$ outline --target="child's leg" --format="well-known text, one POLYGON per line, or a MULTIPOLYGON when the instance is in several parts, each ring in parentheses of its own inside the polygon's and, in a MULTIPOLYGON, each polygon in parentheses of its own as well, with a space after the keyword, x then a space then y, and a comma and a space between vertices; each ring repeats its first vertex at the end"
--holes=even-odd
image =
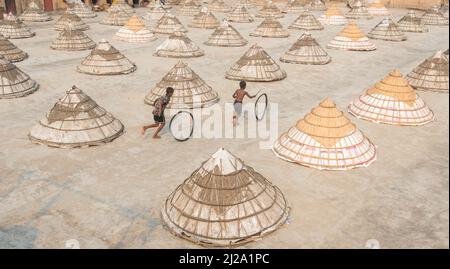
POLYGON ((141 134, 144 135, 147 129, 152 128, 154 128, 158 126, 159 124, 155 122, 154 124, 149 125, 141 127, 141 134))
POLYGON ((153 136, 154 139, 158 139, 161 137, 158 135, 160 131, 164 128, 165 124, 164 122, 163 122, 159 124, 159 126, 155 132, 153 136))

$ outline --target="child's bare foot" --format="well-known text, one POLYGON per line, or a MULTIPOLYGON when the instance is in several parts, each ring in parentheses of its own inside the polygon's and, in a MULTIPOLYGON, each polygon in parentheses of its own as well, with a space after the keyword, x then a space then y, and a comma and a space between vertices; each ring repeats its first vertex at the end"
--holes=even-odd
POLYGON ((145 129, 144 127, 141 127, 140 131, 141 135, 144 135, 146 130, 145 129))
POLYGON ((160 139, 161 137, 157 135, 155 135, 154 134, 153 139, 160 139))

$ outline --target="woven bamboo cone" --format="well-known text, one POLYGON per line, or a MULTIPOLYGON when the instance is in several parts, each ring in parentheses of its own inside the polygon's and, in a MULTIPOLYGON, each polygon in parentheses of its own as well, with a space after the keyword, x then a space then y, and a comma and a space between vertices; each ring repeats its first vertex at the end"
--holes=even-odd
POLYGON ((346 16, 349 19, 372 19, 373 17, 368 11, 367 9, 360 0, 357 0, 346 16))
POLYGON ((290 209, 282 192, 267 179, 225 149, 221 148, 208 159, 168 196, 163 205, 161 215, 164 227, 177 236, 203 246, 210 247, 234 247, 258 240, 281 227, 288 218, 290 209))
POLYGON ((174 88, 174 93, 166 107, 172 109, 192 109, 211 106, 219 101, 218 93, 216 92, 190 68, 186 63, 179 61, 162 79, 150 92, 145 98, 145 103, 153 106, 157 98, 165 95, 167 87, 171 87, 174 88))
POLYGON ((130 18, 130 15, 127 13, 123 11, 119 10, 120 11, 112 11, 108 12, 108 15, 99 23, 106 25, 122 26, 126 24, 130 18))
POLYGON ((370 31, 367 35, 369 38, 382 40, 389 41, 406 41, 407 39, 406 35, 404 35, 402 31, 398 28, 397 24, 389 17, 388 17, 386 18, 385 18, 370 31))
POLYGON ((68 8, 68 11, 74 14, 75 14, 81 18, 93 18, 97 16, 97 14, 87 5, 80 0, 77 0, 75 4, 71 7, 68 8))
POLYGON ((281 23, 276 20, 274 16, 267 16, 263 21, 251 34, 250 32, 250 36, 260 37, 273 38, 286 38, 290 36, 289 32, 285 29, 283 29, 283 27, 281 23))
POLYGON ((376 84, 362 95, 354 100, 349 106, 349 112, 359 118, 377 123, 382 123, 396 125, 424 125, 434 120, 434 116, 432 111, 428 107, 422 99, 418 96, 414 90, 402 76, 398 70, 394 70, 381 81, 376 84))
POLYGON ((233 80, 240 80, 260 82, 267 82, 280 80, 285 79, 287 75, 285 71, 270 57, 264 49, 256 44, 254 44, 226 73, 226 78, 233 80))
POLYGON ((148 29, 146 27, 143 21, 137 16, 133 15, 123 27, 119 29, 117 33, 112 37, 116 40, 132 43, 143 43, 153 41, 158 38, 148 29))
POLYGON ((191 27, 195 28, 208 29, 214 29, 218 27, 219 26, 219 22, 213 13, 212 13, 205 7, 203 7, 199 13, 195 15, 192 21, 188 26, 191 27))
POLYGON ((30 30, 22 21, 11 13, 9 13, 0 25, 0 34, 2 34, 5 38, 12 39, 30 38, 36 35, 35 34, 35 33, 30 30))
POLYGON ((184 32, 188 32, 188 30, 184 28, 184 27, 176 16, 168 12, 168 13, 164 14, 162 18, 157 21, 156 26, 151 30, 155 33, 164 34, 173 34, 175 30, 184 32))
POLYGON ((389 10, 385 7, 383 3, 382 3, 378 0, 374 0, 369 6, 367 9, 370 14, 376 16, 386 16, 390 15, 390 14, 389 10))
POLYGON ((44 12, 39 7, 35 2, 34 0, 33 0, 29 2, 28 6, 21 15, 20 18, 22 21, 37 22, 43 22, 52 20, 52 18, 44 12))
POLYGON ((341 10, 337 8, 335 4, 332 4, 324 13, 324 14, 319 17, 318 20, 322 25, 343 25, 347 24, 348 21, 346 17, 342 14, 341 10))
POLYGON ((231 7, 226 4, 223 0, 212 0, 208 5, 208 9, 214 12, 225 13, 227 13, 231 11, 231 7))
POLYGON ((239 6, 244 7, 248 10, 255 7, 251 2, 250 0, 237 0, 235 1, 234 1, 233 5, 234 7, 238 7, 239 6))
POLYGON ((134 9, 124 0, 115 0, 112 4, 108 10, 108 12, 113 11, 121 11, 125 12, 131 16, 135 13, 134 9))
POLYGON ((99 145, 113 141, 123 133, 124 127, 122 123, 93 100, 82 91, 75 86, 67 91, 65 96, 57 102, 46 116, 39 121, 31 130, 29 134, 30 140, 34 143, 55 147, 64 148, 69 148, 93 146, 99 145))
POLYGON ((192 0, 186 0, 177 11, 177 15, 182 16, 193 16, 199 13, 200 11, 200 10, 199 6, 195 4, 192 0))
POLYGON ((284 17, 284 16, 280 9, 271 1, 267 1, 263 8, 257 12, 256 17, 262 18, 266 18, 267 17, 272 16, 275 18, 280 18, 284 17))
POLYGON ((439 10, 437 6, 433 6, 433 7, 425 12, 421 18, 422 23, 426 25, 428 25, 445 26, 449 24, 449 19, 444 17, 444 16, 439 10))
POLYGON ((417 90, 438 92, 445 93, 449 93, 449 67, 448 50, 447 53, 447 58, 442 51, 438 51, 432 56, 426 59, 409 73, 407 76, 407 80, 412 87, 417 90))
POLYGON ((336 37, 328 43, 327 48, 354 51, 372 51, 376 49, 376 47, 364 34, 354 21, 350 21, 336 37))
POLYGON ((112 46, 103 38, 85 59, 81 63, 77 68, 77 71, 82 73, 94 75, 114 75, 127 74, 136 71, 136 65, 128 59, 121 53, 117 49, 112 46))
POLYGON ((149 20, 158 20, 168 12, 161 6, 162 5, 157 4, 146 13, 145 18, 149 20))
POLYGON ((286 161, 321 170, 347 170, 362 167, 366 167, 376 160, 376 147, 372 143, 336 106, 328 97, 323 101, 309 113, 286 132, 281 135, 275 142, 272 149, 276 156, 286 161))
POLYGON ((75 51, 86 50, 94 48, 95 44, 84 32, 74 29, 73 25, 69 19, 65 29, 59 33, 58 37, 55 39, 50 47, 56 50, 75 51))
POLYGON ((0 35, 0 55, 4 57, 5 57, 5 59, 11 62, 18 62, 23 60, 27 58, 28 54, 15 46, 12 42, 7 39, 1 34, 0 35))
POLYGON ((304 13, 300 14, 298 18, 287 28, 291 29, 306 30, 308 31, 317 30, 322 30, 325 28, 324 27, 315 17, 308 9, 304 13))
POLYGON ((85 30, 89 29, 89 26, 84 23, 81 18, 76 15, 67 11, 55 22, 54 29, 57 31, 62 31, 67 25, 68 21, 71 21, 73 29, 81 31, 85 31, 85 30))
POLYGON ((181 58, 190 58, 203 56, 204 52, 190 39, 181 31, 176 31, 166 39, 161 45, 157 47, 155 51, 154 56, 162 57, 181 58))
POLYGON ((254 21, 254 19, 253 17, 244 6, 237 6, 228 14, 227 19, 229 22, 244 23, 250 23, 254 21))
POLYGON ((325 65, 331 61, 331 58, 324 49, 320 47, 316 40, 312 37, 309 32, 304 33, 280 59, 281 63, 282 62, 297 64, 325 65))
POLYGON ((327 8, 325 4, 320 0, 312 0, 308 6, 308 9, 314 11, 325 11, 327 8))
POLYGON ((215 30, 204 44, 209 46, 226 47, 236 47, 245 46, 248 42, 238 31, 225 20, 224 20, 219 27, 215 30))
POLYGON ((8 60, 0 53, 0 80, 1 84, 0 91, 0 99, 6 99, 23 97, 28 95, 39 89, 39 85, 33 80, 25 73, 18 68, 8 60))
POLYGON ((414 32, 421 33, 428 32, 428 28, 422 23, 420 18, 416 16, 416 14, 414 10, 410 10, 407 15, 406 15, 399 20, 397 24, 399 29, 404 32, 414 32))
POLYGON ((284 9, 281 11, 284 13, 290 13, 288 14, 295 13, 302 13, 306 10, 305 5, 305 1, 303 0, 289 0, 286 5, 284 9))

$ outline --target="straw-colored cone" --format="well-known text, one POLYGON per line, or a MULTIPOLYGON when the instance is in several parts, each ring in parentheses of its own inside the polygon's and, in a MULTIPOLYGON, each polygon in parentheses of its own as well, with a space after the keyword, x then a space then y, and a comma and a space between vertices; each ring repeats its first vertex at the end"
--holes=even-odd
POLYGON ((134 14, 135 12, 133 8, 124 0, 114 0, 112 4, 108 10, 108 12, 113 11, 123 11, 130 15, 130 16, 134 14))
POLYGON ((403 33, 398 27, 396 23, 389 17, 385 18, 370 31, 367 35, 369 38, 382 40, 389 41, 403 41, 407 40, 407 37, 403 33))
POLYGON ((0 53, 0 99, 19 98, 30 94, 36 91, 40 86, 26 74, 9 61, 2 55, 0 53))
POLYGON ((270 57, 264 49, 256 44, 254 44, 226 73, 226 78, 233 80, 240 80, 262 82, 267 82, 280 80, 285 79, 287 75, 285 71, 270 57))
POLYGON ((65 29, 59 33, 58 37, 54 40, 50 47, 56 50, 75 51, 86 50, 94 48, 95 44, 84 32, 74 29, 73 24, 69 21, 68 21, 65 29))
POLYGON ((256 15, 256 17, 262 18, 266 18, 267 17, 272 16, 275 18, 280 18, 284 17, 284 16, 280 9, 271 1, 267 1, 266 3, 261 10, 260 9, 256 15))
POLYGON ((12 39, 30 38, 36 35, 35 34, 35 33, 30 30, 22 21, 11 13, 9 13, 4 20, 0 24, 0 34, 2 34, 5 38, 12 39))
POLYGON ((88 5, 84 3, 80 0, 78 0, 73 6, 68 8, 67 10, 72 13, 75 14, 81 18, 93 18, 97 16, 97 15, 88 5))
POLYGON ((348 13, 346 15, 347 18, 350 19, 372 19, 373 17, 368 11, 366 7, 364 6, 360 0, 359 0, 355 2, 355 3, 348 13))
POLYGON ((122 10, 118 10, 120 11, 112 11, 108 12, 107 16, 100 22, 101 24, 118 26, 122 26, 126 24, 129 20, 130 19, 130 15, 122 10))
POLYGON ((208 5, 208 9, 214 12, 225 13, 227 13, 231 11, 231 7, 226 4, 223 0, 212 0, 208 5))
POLYGON ((303 0, 289 0, 286 5, 282 12, 287 13, 302 13, 306 10, 305 5, 305 1, 303 0))
MULTIPOLYGON (((235 2, 234 0, 233 6, 235 7, 242 6, 246 8, 247 10, 255 7, 251 2, 250 0, 236 0, 235 2)), ((264 2, 266 2, 265 0, 264 2)))
POLYGON ((190 39, 184 33, 180 31, 176 31, 165 40, 161 45, 157 47, 155 51, 154 56, 164 57, 179 58, 186 58, 199 57, 204 55, 204 52, 190 39))
POLYGON ((312 0, 308 7, 309 10, 316 11, 325 11, 327 9, 326 6, 322 0, 312 0))
POLYGON ((174 66, 150 92, 145 98, 145 103, 153 106, 157 98, 165 95, 167 87, 171 87, 174 89, 174 93, 169 103, 166 108, 181 109, 191 109, 211 106, 219 101, 219 97, 217 93, 190 68, 184 62, 180 61, 174 66))
POLYGON ((143 21, 137 16, 133 15, 124 26, 120 28, 113 38, 116 40, 132 43, 143 43, 153 41, 158 38, 148 29, 146 27, 143 21))
POLYGON ((376 84, 362 95, 354 100, 349 106, 349 112, 359 118, 378 123, 383 123, 397 125, 422 125, 433 121, 434 117, 433 113, 424 102, 416 93, 414 90, 402 76, 398 70, 394 70, 381 81, 376 84))
POLYGON ((284 160, 305 166, 323 170, 347 170, 360 167, 366 167, 376 160, 376 147, 372 143, 336 106, 331 100, 327 98, 323 101, 309 113, 286 132, 281 135, 275 142, 272 149, 276 156, 284 160))
POLYGON ((374 0, 368 7, 367 9, 368 11, 371 15, 380 16, 386 16, 390 15, 390 14, 389 10, 385 7, 383 3, 382 3, 378 0, 374 0))
POLYGON ((372 51, 376 49, 376 47, 364 34, 354 21, 350 21, 343 29, 342 31, 335 36, 333 40, 328 43, 327 48, 346 50, 355 51, 372 51))
POLYGON ((36 4, 34 0, 33 0, 29 2, 28 6, 20 16, 21 21, 38 22, 43 22, 52 20, 52 18, 47 14, 36 4))
POLYGON ((224 20, 219 27, 215 30, 204 44, 209 46, 228 47, 236 47, 245 46, 248 42, 238 31, 225 20, 224 20))
POLYGON ((306 11, 299 15, 298 18, 287 28, 291 29, 306 30, 310 31, 315 30, 322 30, 325 28, 324 27, 315 17, 309 10, 306 10, 306 11))
POLYGON ((414 10, 410 10, 407 15, 406 15, 399 20, 397 24, 399 29, 404 32, 414 32, 421 33, 428 32, 428 28, 423 24, 420 18, 416 16, 416 14, 414 10))
POLYGON ((282 24, 278 21, 272 16, 267 16, 263 21, 251 34, 250 32, 250 36, 260 37, 277 38, 285 38, 289 36, 290 35, 288 31, 287 30, 283 28, 282 24))
POLYGON ((151 10, 146 13, 145 18, 149 20, 158 20, 166 14, 168 12, 160 5, 158 4, 151 8, 151 10))
POLYGON ((136 70, 136 65, 128 59, 125 56, 112 46, 103 38, 85 59, 81 63, 77 68, 78 72, 94 75, 112 75, 127 74, 132 72, 136 70))
POLYGON ((282 192, 267 179, 226 150, 222 148, 217 151, 168 196, 164 203, 161 214, 164 226, 175 235, 195 243, 209 247, 233 247, 257 240, 281 227, 287 220, 290 209, 282 192))
POLYGON ((215 16, 205 7, 199 12, 199 13, 195 15, 191 23, 188 25, 189 27, 207 29, 214 29, 218 27, 219 26, 219 22, 215 16))
POLYGON ((281 63, 282 62, 297 64, 304 64, 321 65, 329 63, 331 61, 331 57, 327 53, 317 42, 311 35, 309 32, 304 33, 280 59, 281 63))
POLYGON ((47 115, 34 126, 29 133, 29 137, 32 142, 54 147, 69 148, 100 145, 112 141, 123 133, 124 127, 122 123, 79 89, 74 86, 67 91, 65 96, 56 103, 47 115))
POLYGON ((407 76, 407 79, 410 85, 417 90, 430 91, 440 92, 445 93, 449 93, 449 64, 448 53, 446 57, 442 51, 438 51, 432 56, 426 59, 409 73, 407 76))
POLYGON ((345 25, 348 21, 346 17, 343 14, 340 9, 337 8, 335 4, 332 4, 324 13, 324 14, 319 17, 318 20, 322 25, 345 25))
POLYGON ((23 51, 15 46, 12 42, 7 39, 1 34, 0 35, 0 55, 4 57, 9 61, 12 62, 18 62, 23 60, 27 58, 28 54, 23 51))
POLYGON ((237 6, 228 14, 227 19, 229 22, 244 23, 250 23, 254 21, 254 19, 253 17, 244 6, 237 6))
POLYGON ((55 22, 54 29, 57 31, 62 31, 67 25, 68 21, 71 21, 73 29, 81 31, 85 31, 85 30, 89 29, 89 26, 84 23, 81 18, 76 15, 67 11, 55 22))
POLYGON ((449 24, 449 19, 444 17, 444 16, 439 10, 437 6, 433 6, 433 7, 425 12, 421 18, 422 23, 426 25, 444 26, 449 24))
POLYGON ((176 16, 170 13, 166 13, 157 22, 155 27, 151 30, 155 33, 164 34, 172 34, 176 31, 188 32, 188 30, 184 27, 176 16))
POLYGON ((195 4, 192 0, 187 0, 178 8, 177 13, 177 15, 182 16, 193 16, 199 13, 200 11, 200 10, 199 6, 195 4))

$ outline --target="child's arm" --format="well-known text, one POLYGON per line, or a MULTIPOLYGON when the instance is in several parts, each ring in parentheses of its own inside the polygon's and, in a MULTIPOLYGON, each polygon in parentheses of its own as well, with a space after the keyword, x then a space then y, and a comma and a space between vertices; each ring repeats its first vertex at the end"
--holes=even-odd
POLYGON ((257 96, 255 95, 251 96, 247 91, 246 94, 248 97, 252 99, 253 98, 257 96))
POLYGON ((237 90, 233 93, 232 97, 235 98, 237 97, 237 90))

